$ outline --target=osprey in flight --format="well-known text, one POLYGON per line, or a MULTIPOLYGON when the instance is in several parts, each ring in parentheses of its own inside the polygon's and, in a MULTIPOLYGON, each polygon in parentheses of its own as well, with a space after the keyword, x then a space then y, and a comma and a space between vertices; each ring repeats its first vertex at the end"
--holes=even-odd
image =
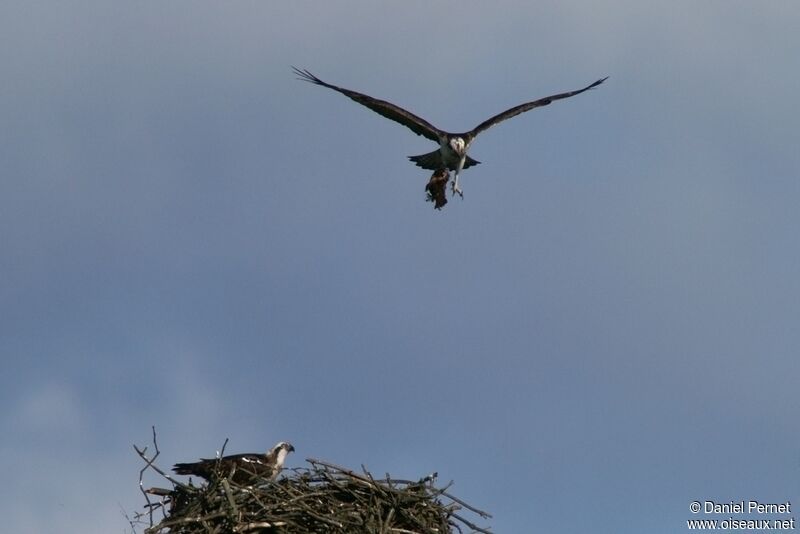
POLYGON ((202 459, 198 462, 174 464, 173 471, 181 475, 194 475, 210 481, 215 479, 227 477, 232 481, 239 484, 248 484, 264 480, 274 480, 282 469, 286 456, 296 449, 288 442, 279 442, 269 451, 265 454, 236 454, 213 459, 202 459))
POLYGON ((462 133, 451 133, 438 129, 425 120, 406 110, 389 102, 371 97, 367 95, 333 85, 323 81, 308 71, 292 67, 300 79, 334 90, 381 115, 407 127, 415 133, 438 143, 439 148, 430 153, 409 157, 417 166, 434 171, 426 188, 429 201, 433 201, 437 210, 446 204, 446 187, 449 180, 449 171, 455 171, 455 177, 452 183, 452 195, 459 194, 463 199, 463 193, 459 185, 459 175, 462 170, 480 163, 466 154, 477 135, 498 123, 535 108, 547 105, 556 100, 572 97, 595 87, 604 82, 607 78, 603 78, 581 89, 553 95, 515 106, 484 121, 470 131, 462 133))

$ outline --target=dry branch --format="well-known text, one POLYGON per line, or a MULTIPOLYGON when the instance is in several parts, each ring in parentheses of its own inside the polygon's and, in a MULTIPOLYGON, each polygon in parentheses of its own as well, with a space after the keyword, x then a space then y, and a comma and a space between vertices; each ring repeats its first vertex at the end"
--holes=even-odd
POLYGON ((147 457, 147 448, 133 447, 145 463, 139 477, 139 484, 146 501, 145 512, 137 515, 135 522, 144 527, 144 534, 201 534, 232 533, 265 534, 281 532, 304 534, 316 533, 333 534, 358 533, 395 534, 449 534, 462 531, 462 526, 472 532, 489 533, 488 529, 479 527, 458 513, 464 510, 489 519, 489 514, 471 506, 447 492, 452 482, 441 488, 435 487, 436 473, 415 481, 393 479, 387 475, 382 479, 376 479, 362 466, 363 474, 321 460, 310 458, 306 460, 309 467, 287 470, 288 475, 275 481, 264 480, 262 484, 250 486, 238 484, 223 476, 198 486, 178 482, 154 464, 159 453, 154 429, 153 434, 154 456, 147 457), (149 470, 170 482, 172 488, 144 488, 143 477, 149 470), (152 501, 153 494, 161 498, 157 503, 152 501), (153 517, 159 511, 162 518, 153 517))

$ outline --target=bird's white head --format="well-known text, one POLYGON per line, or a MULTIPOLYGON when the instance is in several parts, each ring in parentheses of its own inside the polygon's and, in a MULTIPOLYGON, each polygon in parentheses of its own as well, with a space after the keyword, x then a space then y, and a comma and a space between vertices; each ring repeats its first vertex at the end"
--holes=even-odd
POLYGON ((290 443, 281 441, 274 446, 270 452, 275 454, 276 462, 276 468, 281 469, 287 455, 295 450, 293 446, 290 443))
POLYGON ((466 144, 463 138, 459 137, 453 137, 449 143, 451 148, 454 152, 460 156, 464 155, 466 148, 466 144))

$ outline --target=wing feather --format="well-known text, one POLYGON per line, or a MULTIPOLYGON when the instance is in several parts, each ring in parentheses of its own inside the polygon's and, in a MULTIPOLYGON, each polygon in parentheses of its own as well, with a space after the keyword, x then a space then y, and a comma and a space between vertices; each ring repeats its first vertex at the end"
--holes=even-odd
POLYGON ((572 97, 598 86, 609 77, 605 77, 581 89, 549 96, 513 107, 490 118, 481 123, 467 134, 473 138, 481 132, 501 122, 538 107, 545 106, 556 100, 572 97))
POLYGON ((316 84, 336 91, 379 114, 386 118, 406 126, 415 133, 438 143, 440 136, 444 133, 420 117, 404 109, 389 102, 377 99, 361 93, 336 86, 323 81, 308 71, 292 67, 301 80, 316 84))

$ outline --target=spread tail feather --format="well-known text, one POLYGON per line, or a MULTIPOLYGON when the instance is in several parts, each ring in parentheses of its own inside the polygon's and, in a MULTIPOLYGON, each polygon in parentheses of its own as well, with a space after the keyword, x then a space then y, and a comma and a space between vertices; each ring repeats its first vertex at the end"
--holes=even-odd
MULTIPOLYGON (((415 156, 411 156, 408 158, 421 168, 435 171, 443 167, 440 151, 438 150, 425 154, 415 156)), ((472 166, 479 164, 480 162, 467 155, 464 164, 463 169, 466 169, 472 166)), ((449 170, 455 170, 454 168, 449 170)))

